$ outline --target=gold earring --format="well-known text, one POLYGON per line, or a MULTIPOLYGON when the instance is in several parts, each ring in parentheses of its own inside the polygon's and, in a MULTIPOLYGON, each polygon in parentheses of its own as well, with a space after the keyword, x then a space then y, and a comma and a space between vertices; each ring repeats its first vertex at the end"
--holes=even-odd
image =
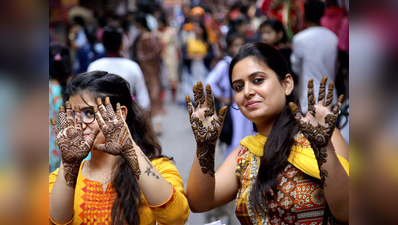
POLYGON ((289 95, 289 91, 287 89, 286 91, 286 95, 289 95))

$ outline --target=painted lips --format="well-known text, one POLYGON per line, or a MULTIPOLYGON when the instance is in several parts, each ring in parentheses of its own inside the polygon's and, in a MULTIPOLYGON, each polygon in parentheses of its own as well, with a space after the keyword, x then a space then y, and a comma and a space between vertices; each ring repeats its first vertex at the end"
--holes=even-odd
POLYGON ((248 108, 253 108, 257 106, 255 105, 257 105, 261 102, 257 101, 251 101, 245 106, 248 108))

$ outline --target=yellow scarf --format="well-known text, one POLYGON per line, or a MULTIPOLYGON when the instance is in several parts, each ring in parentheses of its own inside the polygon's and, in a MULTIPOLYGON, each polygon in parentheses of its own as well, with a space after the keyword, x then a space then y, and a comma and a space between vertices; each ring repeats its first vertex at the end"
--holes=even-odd
MULTIPOLYGON (((303 172, 313 177, 320 179, 320 174, 317 161, 312 148, 304 148, 298 145, 293 145, 292 150, 288 158, 288 162, 296 167, 303 172)), ((239 143, 249 149, 252 153, 256 155, 261 157, 263 155, 263 151, 264 145, 267 139, 268 138, 261 135, 262 134, 258 134, 254 136, 252 135, 246 137, 239 143)), ((341 156, 337 155, 340 162, 344 168, 347 174, 349 175, 349 162, 341 156)))

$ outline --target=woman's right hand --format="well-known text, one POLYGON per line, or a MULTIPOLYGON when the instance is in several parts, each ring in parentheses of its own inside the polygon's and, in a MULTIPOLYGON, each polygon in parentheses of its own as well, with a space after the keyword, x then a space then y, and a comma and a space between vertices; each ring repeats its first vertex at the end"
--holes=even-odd
POLYGON ((209 84, 206 87, 206 96, 204 92, 203 84, 199 81, 193 88, 195 101, 193 106, 189 95, 186 96, 186 102, 189 113, 190 121, 197 145, 197 149, 196 153, 203 173, 208 173, 212 176, 214 176, 214 156, 216 143, 221 131, 226 113, 227 107, 225 106, 220 109, 218 117, 215 111, 214 98, 211 88, 209 84))
POLYGON ((65 102, 66 110, 65 114, 65 109, 62 105, 59 109, 59 117, 61 129, 59 127, 55 119, 53 118, 50 119, 52 127, 55 133, 56 137, 56 141, 61 153, 62 163, 64 171, 64 176, 66 183, 69 187, 75 188, 81 162, 87 157, 92 148, 95 139, 99 132, 99 130, 94 130, 84 139, 82 124, 82 120, 79 107, 75 107, 75 116, 73 116, 73 112, 70 102, 65 102))

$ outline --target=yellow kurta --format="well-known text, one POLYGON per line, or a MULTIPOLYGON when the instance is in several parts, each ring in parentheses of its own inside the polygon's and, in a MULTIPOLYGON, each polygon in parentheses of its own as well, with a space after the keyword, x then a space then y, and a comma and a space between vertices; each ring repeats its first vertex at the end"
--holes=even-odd
MULTIPOLYGON (((140 217, 140 224, 155 225, 158 221, 158 224, 184 224, 188 218, 189 212, 189 208, 184 189, 183 183, 181 177, 176 168, 171 161, 165 158, 152 160, 152 163, 163 176, 173 187, 173 192, 169 199, 164 203, 157 206, 149 206, 141 191, 142 202, 139 209, 140 217)), ((102 183, 85 178, 82 174, 82 170, 85 160, 81 165, 78 177, 75 191, 74 208, 74 218, 66 224, 78 225, 79 224, 111 224, 111 211, 116 194, 113 184, 109 183, 105 192, 103 192, 102 183)), ((59 168, 49 175, 49 192, 50 194, 54 184, 59 170, 59 168)), ((49 224, 55 224, 50 218, 49 224)))

